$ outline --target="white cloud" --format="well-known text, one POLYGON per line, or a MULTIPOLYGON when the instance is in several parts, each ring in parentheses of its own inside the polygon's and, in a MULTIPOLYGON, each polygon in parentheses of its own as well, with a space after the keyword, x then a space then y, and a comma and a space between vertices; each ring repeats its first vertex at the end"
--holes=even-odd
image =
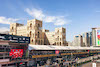
POLYGON ((44 21, 47 22, 52 22, 56 20, 56 17, 54 16, 49 16, 45 17, 44 21))
POLYGON ((43 20, 41 19, 45 17, 45 16, 41 10, 33 9, 31 10, 27 8, 26 11, 28 14, 35 18, 43 20))
POLYGON ((68 19, 65 19, 65 16, 50 16, 44 13, 43 12, 43 11, 39 9, 34 9, 36 8, 32 9, 27 8, 25 11, 31 16, 37 19, 42 20, 45 22, 49 22, 50 23, 51 22, 55 24, 53 25, 62 25, 66 24, 70 22, 68 19))
POLYGON ((63 25, 67 23, 63 20, 65 19, 60 19, 62 18, 58 19, 57 20, 54 24, 55 25, 63 25))
POLYGON ((8 18, 1 16, 0 17, 0 23, 4 24, 8 24, 18 21, 19 19, 8 18))
POLYGON ((0 33, 3 33, 9 31, 9 28, 3 27, 0 28, 0 33))

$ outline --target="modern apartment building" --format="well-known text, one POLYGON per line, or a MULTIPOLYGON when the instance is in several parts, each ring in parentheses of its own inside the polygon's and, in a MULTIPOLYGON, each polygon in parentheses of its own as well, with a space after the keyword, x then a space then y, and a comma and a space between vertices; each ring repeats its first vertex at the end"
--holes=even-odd
POLYGON ((83 33, 81 35, 75 36, 74 37, 73 46, 77 46, 88 47, 92 46, 92 32, 87 32, 83 33))
POLYGON ((88 32, 89 34, 89 46, 92 46, 92 32, 88 32))
POLYGON ((24 26, 23 24, 15 23, 10 24, 10 34, 15 35, 26 36, 30 37, 30 44, 37 45, 65 45, 66 43, 66 29, 61 27, 62 28, 56 28, 54 32, 49 32, 49 30, 42 29, 42 21, 35 19, 31 20, 29 20, 27 21, 27 25, 24 26))
POLYGON ((87 47, 92 46, 92 32, 86 32, 82 34, 83 40, 83 46, 87 47))
POLYGON ((83 48, 83 40, 82 35, 77 35, 79 36, 74 36, 73 46, 82 46, 83 48))
POLYGON ((95 46, 100 46, 100 28, 92 28, 92 45, 95 46))

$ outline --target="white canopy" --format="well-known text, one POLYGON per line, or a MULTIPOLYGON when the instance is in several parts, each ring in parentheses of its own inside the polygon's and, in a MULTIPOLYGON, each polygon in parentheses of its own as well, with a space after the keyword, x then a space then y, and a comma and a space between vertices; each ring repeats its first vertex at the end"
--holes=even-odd
POLYGON ((84 47, 72 46, 60 46, 48 45, 35 45, 29 44, 29 45, 28 49, 31 50, 92 50, 99 49, 100 51, 100 47, 84 47))

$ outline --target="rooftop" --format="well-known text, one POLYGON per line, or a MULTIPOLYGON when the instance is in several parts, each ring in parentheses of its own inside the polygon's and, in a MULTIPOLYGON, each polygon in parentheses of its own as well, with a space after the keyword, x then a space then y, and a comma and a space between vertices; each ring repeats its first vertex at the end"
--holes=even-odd
POLYGON ((60 46, 48 45, 33 45, 29 44, 29 48, 27 49, 32 50, 89 50, 93 49, 91 50, 99 49, 100 51, 100 47, 84 47, 72 46, 60 46))

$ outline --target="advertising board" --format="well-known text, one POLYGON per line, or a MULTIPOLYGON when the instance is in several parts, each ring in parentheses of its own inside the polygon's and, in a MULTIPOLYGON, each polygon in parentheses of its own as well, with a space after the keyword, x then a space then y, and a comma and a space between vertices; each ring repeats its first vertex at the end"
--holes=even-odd
POLYGON ((100 46, 100 30, 97 30, 96 35, 96 46, 100 46))
POLYGON ((23 55, 23 49, 11 49, 11 53, 10 51, 9 56, 11 56, 13 58, 21 58, 23 55))

